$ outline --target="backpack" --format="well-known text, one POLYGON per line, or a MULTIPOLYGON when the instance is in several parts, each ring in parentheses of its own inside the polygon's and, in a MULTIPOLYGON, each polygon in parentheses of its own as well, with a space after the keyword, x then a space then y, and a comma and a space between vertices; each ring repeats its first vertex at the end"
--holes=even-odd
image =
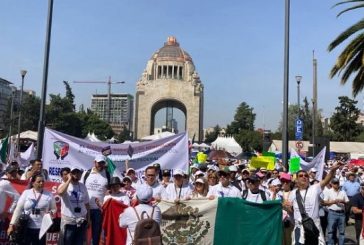
POLYGON ((136 210, 133 206, 134 210, 138 219, 138 221, 136 225, 134 233, 134 237, 130 236, 133 238, 133 245, 158 245, 162 244, 162 238, 159 223, 154 220, 153 217, 155 207, 153 207, 152 213, 150 217, 144 210, 142 213, 140 217, 136 210), (146 219, 144 216, 145 214, 147 217, 146 219))
MULTIPOLYGON (((266 198, 266 194, 265 191, 261 190, 259 190, 259 192, 263 201, 263 202, 267 200, 266 198)), ((248 195, 248 190, 244 190, 242 195, 242 199, 246 200, 246 199, 248 195)))
MULTIPOLYGON (((89 169, 85 174, 84 178, 83 183, 86 184, 86 181, 90 174, 92 169, 89 169)), ((105 169, 106 176, 108 184, 110 184, 110 181, 111 177, 109 172, 105 169)))

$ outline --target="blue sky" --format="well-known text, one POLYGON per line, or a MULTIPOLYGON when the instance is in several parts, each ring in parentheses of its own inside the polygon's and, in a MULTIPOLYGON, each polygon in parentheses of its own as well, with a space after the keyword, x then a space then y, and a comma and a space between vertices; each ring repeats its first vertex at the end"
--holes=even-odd
MULTIPOLYGON (((254 108, 257 117, 255 126, 276 130, 281 117, 283 88, 284 9, 284 0, 265 1, 259 0, 251 1, 231 0, 227 1, 215 0, 183 1, 151 0, 54 0, 54 7, 48 82, 48 93, 64 93, 63 81, 87 80, 106 81, 110 75, 113 81, 126 81, 126 84, 113 86, 111 91, 135 94, 136 82, 145 68, 147 61, 156 50, 162 47, 168 36, 175 36, 183 49, 191 55, 197 70, 205 87, 205 106, 204 127, 217 125, 224 126, 232 121, 237 106, 244 101, 254 108)), ((312 53, 313 49, 318 62, 318 107, 322 109, 324 116, 330 116, 339 102, 337 97, 343 95, 351 96, 351 83, 341 87, 337 78, 330 80, 328 74, 340 50, 331 53, 327 52, 327 46, 339 33, 360 19, 360 10, 336 17, 340 8, 330 8, 338 1, 328 0, 291 0, 290 61, 290 80, 289 99, 290 103, 297 103, 297 89, 295 75, 299 74, 303 76, 301 84, 301 98, 312 98, 312 53)), ((47 9, 48 0, 1 0, 0 5, 2 12, 0 24, 0 77, 9 80, 19 87, 21 82, 20 69, 28 70, 25 80, 25 89, 33 89, 40 95, 42 78, 47 9)), ((83 104, 89 106, 92 92, 105 93, 108 89, 104 84, 91 85, 75 84, 71 83, 76 99, 77 105, 83 104)), ((363 108, 363 93, 357 96, 358 108, 363 108)))

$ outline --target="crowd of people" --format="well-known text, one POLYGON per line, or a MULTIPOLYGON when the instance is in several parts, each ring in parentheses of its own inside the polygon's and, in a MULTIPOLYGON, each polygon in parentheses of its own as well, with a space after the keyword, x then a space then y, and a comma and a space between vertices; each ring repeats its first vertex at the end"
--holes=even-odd
MULTIPOLYGON (((103 219, 102 206, 111 198, 128 207, 119 217, 119 226, 128 230, 126 244, 132 244, 135 239, 134 233, 140 214, 145 213, 159 223, 161 219, 161 212, 157 204, 162 200, 179 203, 184 200, 196 199, 212 200, 218 198, 240 198, 250 202, 261 203, 272 200, 281 200, 282 207, 283 244, 305 244, 309 238, 305 235, 304 222, 306 216, 312 219, 318 231, 317 244, 344 244, 346 225, 354 223, 358 245, 362 226, 362 212, 364 204, 364 170, 360 167, 349 167, 342 162, 326 163, 324 177, 317 181, 317 169, 313 168, 308 171, 300 170, 292 175, 280 167, 269 170, 265 168, 250 169, 248 165, 237 160, 221 165, 213 161, 202 163, 190 163, 189 170, 173 169, 162 169, 159 163, 155 163, 147 167, 140 178, 135 169, 128 167, 122 176, 110 176, 106 168, 107 160, 105 156, 99 155, 94 160, 92 168, 84 171, 76 167, 64 167, 60 173, 63 182, 58 186, 57 193, 61 199, 61 215, 59 244, 85 244, 87 227, 91 227, 92 245, 99 244, 103 219)), ((9 163, 0 181, 0 220, 12 217, 7 232, 10 237, 17 232, 17 225, 25 213, 29 218, 25 231, 23 244, 45 244, 45 236, 38 238, 42 219, 45 214, 55 215, 56 207, 54 196, 44 189, 44 182, 48 180, 48 174, 42 167, 42 161, 38 159, 31 162, 29 168, 21 172, 16 162, 9 163), (15 179, 29 180, 29 188, 19 195, 9 181, 15 179), (5 202, 7 195, 12 201, 10 208, 5 210, 5 202)))

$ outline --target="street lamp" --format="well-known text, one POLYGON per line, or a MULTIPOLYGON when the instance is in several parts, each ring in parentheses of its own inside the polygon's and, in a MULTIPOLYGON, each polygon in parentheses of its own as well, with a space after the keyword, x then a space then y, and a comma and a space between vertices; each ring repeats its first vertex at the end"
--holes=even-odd
POLYGON ((295 76, 297 83, 297 96, 298 102, 297 100, 298 110, 298 117, 299 119, 301 115, 300 102, 300 83, 302 79, 302 76, 301 75, 297 75, 295 76))
POLYGON ((21 90, 19 102, 19 111, 18 124, 18 128, 17 145, 17 150, 18 154, 20 152, 19 143, 21 127, 21 119, 22 103, 23 95, 24 79, 27 72, 26 70, 21 70, 20 72, 22 79, 21 90))

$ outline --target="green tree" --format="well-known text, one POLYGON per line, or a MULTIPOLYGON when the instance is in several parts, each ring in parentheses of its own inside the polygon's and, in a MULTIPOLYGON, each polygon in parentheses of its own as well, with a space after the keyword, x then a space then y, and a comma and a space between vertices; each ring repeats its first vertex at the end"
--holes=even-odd
POLYGON ((211 143, 216 140, 219 135, 219 134, 221 130, 220 126, 218 125, 216 125, 213 130, 212 132, 207 132, 205 136, 205 143, 211 143))
MULTIPOLYGON (((332 78, 337 74, 341 74, 341 84, 346 84, 349 78, 352 77, 352 90, 354 97, 363 89, 364 85, 364 68, 363 64, 364 46, 364 18, 363 18, 348 28, 338 36, 329 45, 328 50, 331 51, 337 48, 339 45, 348 40, 351 39, 347 45, 344 49, 339 55, 333 68, 331 69, 330 76, 332 78)), ((346 0, 338 3, 335 6, 350 4, 352 5, 338 13, 338 17, 344 13, 357 9, 364 7, 364 0, 346 0)))
POLYGON ((238 134, 234 135, 234 138, 239 144, 242 148, 244 152, 251 152, 254 150, 259 151, 257 152, 262 152, 263 146, 263 137, 262 133, 258 131, 243 130, 238 134))
POLYGON ((330 127, 333 132, 333 139, 339 141, 353 141, 356 137, 360 135, 361 131, 361 126, 356 123, 359 116, 360 110, 356 107, 357 101, 351 99, 346 96, 339 96, 339 106, 335 107, 335 111, 330 120, 330 127))
POLYGON ((131 131, 126 128, 124 128, 117 137, 116 137, 118 141, 122 143, 123 142, 128 140, 132 140, 132 138, 131 131))
POLYGON ((82 137, 86 136, 88 132, 94 132, 97 137, 101 140, 104 140, 112 138, 114 136, 114 132, 109 124, 102 120, 95 114, 91 111, 87 109, 87 112, 82 112, 78 113, 79 116, 81 120, 81 125, 82 137))

